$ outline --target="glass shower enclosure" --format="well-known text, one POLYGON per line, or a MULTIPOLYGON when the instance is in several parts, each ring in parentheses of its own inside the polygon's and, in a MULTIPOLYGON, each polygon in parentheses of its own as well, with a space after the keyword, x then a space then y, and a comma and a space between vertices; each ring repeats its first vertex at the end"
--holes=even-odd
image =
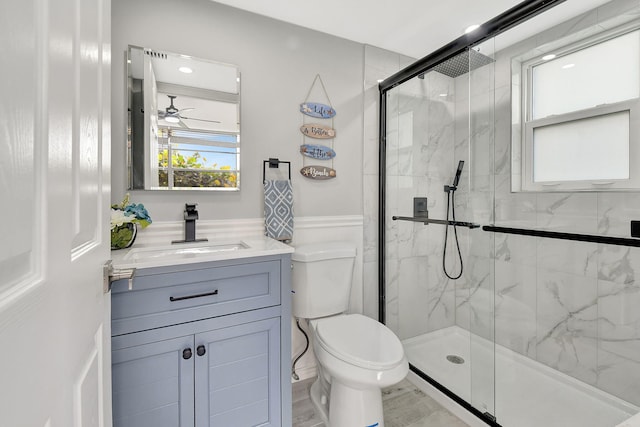
MULTIPOLYGON (((635 272, 640 273, 640 241, 629 238, 628 219, 640 218, 640 189, 625 192, 589 191, 523 191, 521 187, 521 142, 527 118, 523 111, 529 91, 526 78, 532 58, 561 53, 571 44, 612 28, 639 29, 637 3, 617 0, 529 37, 515 39, 508 31, 478 39, 451 55, 434 53, 381 84, 380 209, 379 229, 380 319, 400 337, 413 372, 491 426, 613 427, 640 411, 640 282, 635 282, 635 272), (456 189, 452 189, 459 166, 463 168, 456 189)), ((538 17, 519 23, 540 28, 538 17)), ((491 21, 513 19, 514 10, 491 21)), ((447 47, 459 47, 460 39, 447 47)))
POLYGON ((493 60, 476 50, 471 49, 387 92, 386 144, 386 218, 385 225, 386 323, 403 341, 410 363, 489 417, 495 412, 494 379, 494 329, 493 322, 494 274, 491 256, 492 236, 478 229, 412 221, 414 198, 427 198, 428 218, 436 220, 454 219, 459 221, 481 224, 493 223, 493 187, 491 178, 493 167, 493 60), (452 186, 460 161, 464 162, 457 189, 448 193, 443 189, 452 186), (471 82, 483 88, 481 96, 469 98, 471 82), (473 58, 482 65, 474 70, 469 60, 473 58), (445 267, 450 277, 461 276, 454 280, 445 275, 445 267), (436 350, 446 348, 445 355, 436 350))

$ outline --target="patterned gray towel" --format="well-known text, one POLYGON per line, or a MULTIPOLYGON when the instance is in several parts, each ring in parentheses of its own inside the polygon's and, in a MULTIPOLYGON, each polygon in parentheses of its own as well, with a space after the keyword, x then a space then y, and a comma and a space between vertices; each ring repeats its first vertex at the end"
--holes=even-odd
POLYGON ((293 194, 291 181, 287 180, 264 180, 265 212, 265 221, 266 235, 277 240, 284 241, 288 241, 292 239, 293 233, 293 194))

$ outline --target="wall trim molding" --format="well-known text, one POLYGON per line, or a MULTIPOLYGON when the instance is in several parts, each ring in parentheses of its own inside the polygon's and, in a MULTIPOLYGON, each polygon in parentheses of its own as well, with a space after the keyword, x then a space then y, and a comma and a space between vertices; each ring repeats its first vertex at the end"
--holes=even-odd
POLYGON ((303 217, 294 219, 294 233, 296 229, 310 229, 332 227, 347 227, 362 226, 364 223, 364 217, 361 215, 350 215, 346 216, 325 216, 303 217))
MULTIPOLYGON (((248 219, 202 220, 197 221, 197 236, 220 239, 226 239, 236 237, 264 236, 264 218, 250 218, 248 219)), ((364 215, 345 215, 341 216, 326 216, 298 217, 294 219, 294 240, 296 230, 350 227, 361 227, 364 223, 364 215)), ((183 237, 184 221, 164 221, 152 223, 148 228, 138 231, 137 243, 151 243, 159 241, 175 240, 183 237)))

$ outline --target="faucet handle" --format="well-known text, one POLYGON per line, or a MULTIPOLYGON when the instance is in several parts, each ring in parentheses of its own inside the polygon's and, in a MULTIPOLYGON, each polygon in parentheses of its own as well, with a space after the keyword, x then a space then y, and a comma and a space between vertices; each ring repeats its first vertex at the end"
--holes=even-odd
POLYGON ((199 218, 199 215, 197 210, 196 209, 197 203, 186 203, 185 206, 184 219, 187 220, 195 220, 199 218))

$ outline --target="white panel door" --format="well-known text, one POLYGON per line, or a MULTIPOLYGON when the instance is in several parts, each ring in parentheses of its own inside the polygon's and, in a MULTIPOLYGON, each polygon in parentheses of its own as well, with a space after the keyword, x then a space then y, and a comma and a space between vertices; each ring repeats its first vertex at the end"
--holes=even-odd
POLYGON ((47 0, 13 1, 0 1, 0 63, 2 67, 0 82, 0 215, 0 396, 0 426, 66 427, 111 426, 111 415, 109 295, 102 292, 102 264, 109 258, 110 144, 110 0, 47 0))

